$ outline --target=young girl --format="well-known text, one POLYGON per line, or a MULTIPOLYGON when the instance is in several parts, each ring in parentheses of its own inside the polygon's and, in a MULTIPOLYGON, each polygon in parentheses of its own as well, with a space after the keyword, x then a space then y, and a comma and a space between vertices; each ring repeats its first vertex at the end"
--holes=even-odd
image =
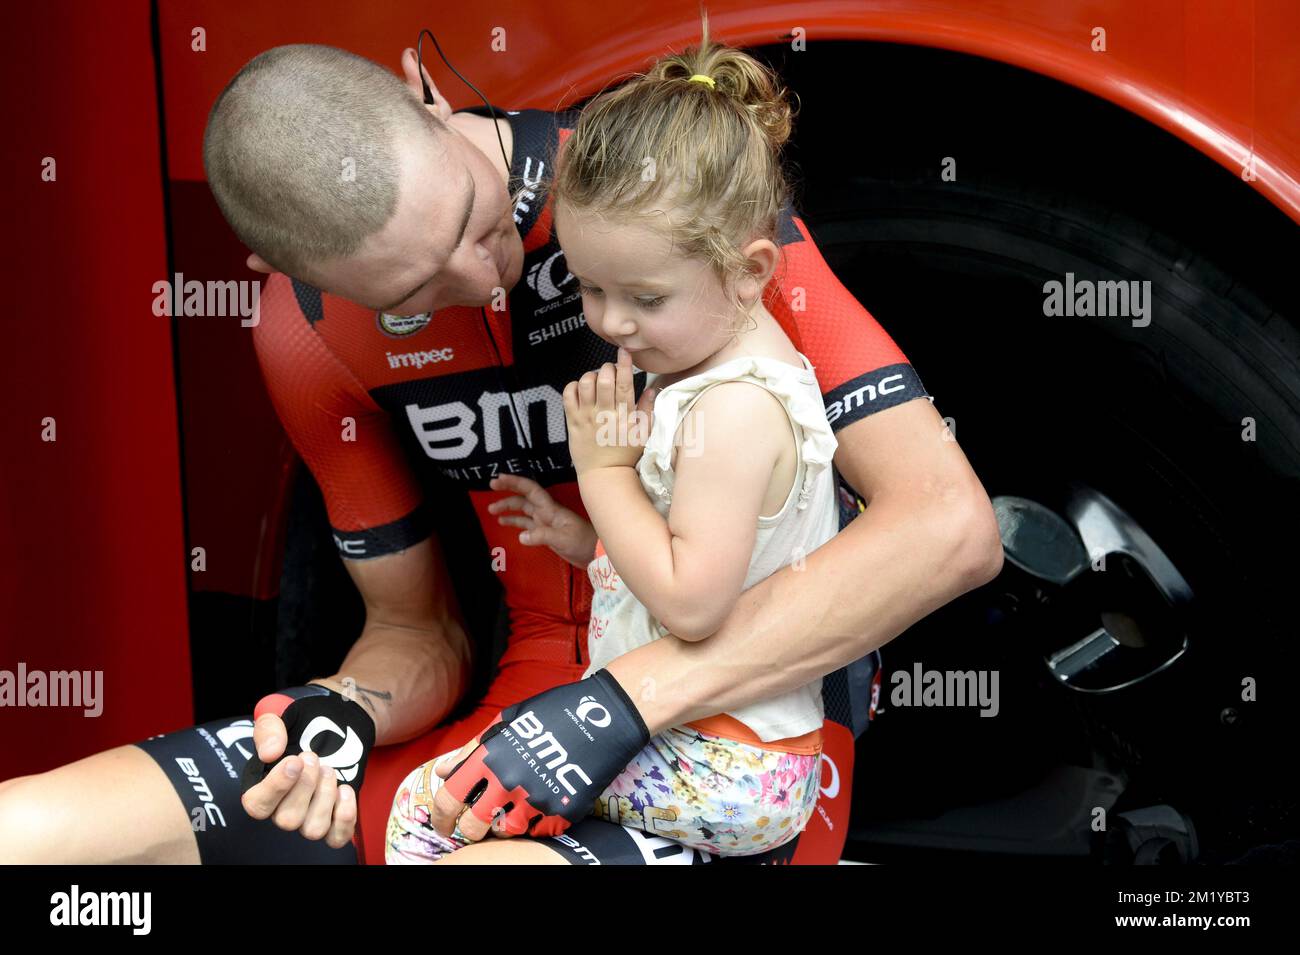
MULTIPOLYGON (((724 622, 744 590, 826 542, 838 528, 831 460, 837 447, 813 370, 763 304, 763 287, 781 263, 775 228, 788 193, 778 154, 790 131, 791 110, 772 72, 741 51, 709 44, 706 28, 701 48, 662 59, 649 72, 591 102, 560 152, 552 190, 556 233, 581 292, 590 330, 619 348, 618 359, 564 389, 570 450, 590 523, 555 503, 537 483, 515 476, 497 478, 492 487, 517 494, 489 506, 503 523, 521 526, 523 543, 545 545, 588 571, 594 590, 589 635, 590 675, 621 654, 665 635, 692 642, 706 639, 724 622), (639 405, 634 399, 634 365, 651 374, 639 405)), ((818 793, 823 712, 820 679, 787 694, 659 733, 598 798, 593 814, 715 854, 748 856, 785 844, 807 825, 818 793)), ((389 862, 428 860, 430 835, 406 809, 440 782, 425 764, 398 793, 388 836, 389 862)), ((736 681, 752 681, 764 660, 736 659, 736 681)), ((457 829, 450 848, 465 844, 457 829)))

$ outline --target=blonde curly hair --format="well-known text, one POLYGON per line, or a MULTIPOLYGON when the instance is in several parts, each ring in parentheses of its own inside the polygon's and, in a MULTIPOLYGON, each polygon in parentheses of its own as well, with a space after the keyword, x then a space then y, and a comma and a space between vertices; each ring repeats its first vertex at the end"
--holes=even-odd
POLYGON ((710 263, 740 316, 747 312, 735 293, 735 283, 750 271, 741 247, 758 238, 776 239, 778 216, 790 193, 781 153, 791 134, 795 111, 777 74, 743 51, 709 41, 707 14, 702 14, 702 39, 698 46, 660 58, 649 70, 598 96, 585 106, 575 128, 559 152, 551 188, 555 204, 617 220, 663 219, 653 209, 672 208, 668 221, 674 248, 710 263), (712 78, 713 84, 690 79, 697 74, 712 78))

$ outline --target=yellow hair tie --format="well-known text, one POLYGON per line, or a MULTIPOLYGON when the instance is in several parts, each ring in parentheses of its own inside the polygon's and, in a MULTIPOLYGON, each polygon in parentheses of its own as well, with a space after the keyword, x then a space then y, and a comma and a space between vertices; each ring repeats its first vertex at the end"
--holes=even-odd
POLYGON ((705 83, 712 89, 716 89, 716 83, 712 77, 702 74, 694 74, 688 80, 705 83))

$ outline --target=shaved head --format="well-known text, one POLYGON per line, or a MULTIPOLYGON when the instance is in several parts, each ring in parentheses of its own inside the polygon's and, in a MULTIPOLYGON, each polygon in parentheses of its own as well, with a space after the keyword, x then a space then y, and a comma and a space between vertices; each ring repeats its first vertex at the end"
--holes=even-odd
POLYGON ((397 76, 372 61, 335 47, 299 44, 276 47, 255 57, 229 82, 212 108, 204 136, 203 159, 208 182, 222 212, 241 242, 276 269, 313 283, 320 262, 353 255, 391 220, 397 208, 403 168, 398 145, 440 149, 447 129, 411 92, 397 76))

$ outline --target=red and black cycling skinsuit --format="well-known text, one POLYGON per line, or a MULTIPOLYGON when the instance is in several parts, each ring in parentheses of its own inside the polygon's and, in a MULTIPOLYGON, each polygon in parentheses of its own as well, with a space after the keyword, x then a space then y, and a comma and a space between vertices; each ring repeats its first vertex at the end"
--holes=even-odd
MULTIPOLYGON (((379 747, 371 755, 361 798, 361 831, 369 836, 366 861, 382 862, 385 826, 397 784, 420 763, 469 741, 506 706, 562 683, 579 680, 588 663, 586 641, 591 592, 586 574, 547 549, 519 544, 518 529, 499 525, 486 506, 503 495, 487 488, 493 475, 512 473, 532 477, 571 510, 585 515, 568 452, 561 391, 568 382, 616 357, 614 348, 586 328, 580 294, 554 236, 550 204, 537 185, 579 114, 524 110, 507 114, 514 133, 510 186, 527 185, 514 211, 525 253, 522 277, 502 311, 456 306, 417 319, 385 316, 277 273, 269 278, 261 295, 255 344, 271 397, 287 433, 321 487, 338 549, 343 559, 370 559, 403 550, 431 535, 433 510, 458 484, 468 496, 482 531, 480 541, 441 540, 447 561, 490 561, 503 586, 510 625, 508 643, 485 696, 471 714, 406 743, 379 747)), ((777 225, 784 260, 765 292, 765 304, 816 369, 833 429, 927 394, 899 347, 835 277, 789 205, 777 225)), ((348 854, 247 819, 236 791, 224 800, 224 832, 197 831, 203 861, 338 861, 348 854)), ((228 756, 209 771, 225 789, 229 761, 243 766, 236 753, 251 749, 251 723, 224 721, 199 728, 145 741, 189 808, 195 799, 196 754, 228 756)))

